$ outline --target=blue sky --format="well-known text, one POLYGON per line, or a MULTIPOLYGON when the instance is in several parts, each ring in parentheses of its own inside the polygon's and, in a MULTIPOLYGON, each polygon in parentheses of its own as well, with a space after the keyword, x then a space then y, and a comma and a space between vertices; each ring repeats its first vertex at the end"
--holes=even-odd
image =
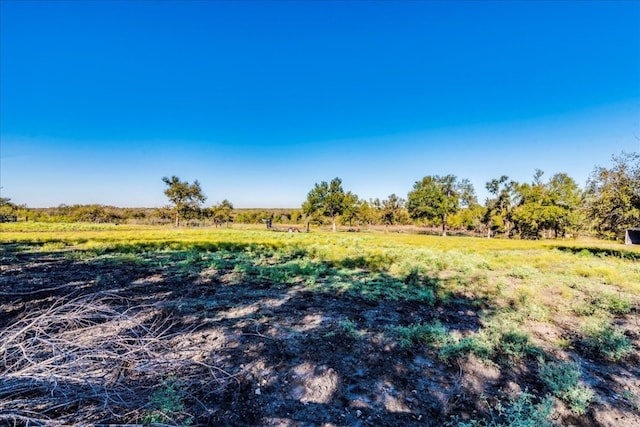
POLYGON ((486 194, 484 183, 503 174, 519 181, 530 181, 537 167, 548 176, 565 171, 583 186, 595 165, 608 165, 611 155, 640 149, 640 2, 553 1, 505 2, 409 2, 325 1, 311 2, 131 1, 2 1, 0 7, 0 174, 2 196, 33 207, 94 203, 122 206, 165 206, 163 176, 176 175, 187 181, 200 180, 210 205, 227 198, 238 207, 299 207, 314 183, 340 176, 344 187, 367 199, 396 193, 404 198, 414 182, 426 175, 451 173, 472 181, 482 202, 486 194))

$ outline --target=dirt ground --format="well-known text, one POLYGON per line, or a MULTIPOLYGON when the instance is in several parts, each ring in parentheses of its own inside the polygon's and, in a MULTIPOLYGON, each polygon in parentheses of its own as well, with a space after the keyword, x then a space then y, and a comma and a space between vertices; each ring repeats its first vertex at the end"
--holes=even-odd
MULTIPOLYGON (((303 284, 285 287, 246 278, 231 269, 180 270, 161 253, 149 255, 143 264, 132 258, 76 259, 67 252, 43 252, 4 247, 0 283, 0 330, 7 330, 40 313, 63 313, 64 303, 101 304, 101 313, 125 313, 153 332, 153 349, 131 361, 127 352, 117 350, 119 363, 102 365, 103 374, 78 370, 72 378, 26 375, 29 367, 17 351, 0 362, 8 380, 0 389, 0 422, 14 424, 90 424, 161 422, 168 424, 260 426, 439 426, 457 420, 491 418, 490 405, 525 390, 537 397, 547 394, 536 375, 537 362, 532 358, 510 366, 484 362, 472 356, 444 364, 430 347, 402 348, 388 332, 389 326, 438 321, 463 336, 481 327, 481 307, 461 298, 452 303, 429 306, 413 302, 376 301, 308 290, 303 284), (165 400, 179 401, 180 405, 151 405, 161 388, 174 390, 165 400), (164 361, 149 369, 143 369, 144 357, 158 357, 164 361), (167 418, 148 416, 163 410, 167 418), (9 380, 23 383, 11 388, 9 380), (122 400, 112 397, 122 392, 122 400)), ((628 360, 614 365, 582 358, 585 379, 600 397, 583 416, 577 417, 559 405, 553 420, 559 425, 602 426, 640 426, 639 402, 633 398, 640 392, 639 358, 635 355, 628 360)), ((83 333, 85 325, 47 325, 46 335, 83 333)), ((535 338, 567 336, 568 332, 540 326, 535 338)), ((23 349, 37 337, 38 330, 24 336, 23 349)), ((633 338, 638 345, 640 326, 636 322, 633 338)), ((576 352, 559 356, 581 358, 576 352)), ((57 370, 63 359, 51 364, 57 370)), ((106 321, 104 316, 93 323, 106 321)))

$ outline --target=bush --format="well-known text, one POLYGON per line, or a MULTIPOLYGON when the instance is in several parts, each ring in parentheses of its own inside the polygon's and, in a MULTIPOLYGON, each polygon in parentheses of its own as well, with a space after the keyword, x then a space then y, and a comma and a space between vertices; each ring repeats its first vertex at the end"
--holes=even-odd
POLYGON ((439 322, 437 321, 433 324, 416 324, 405 326, 399 326, 390 328, 391 332, 398 337, 399 345, 404 348, 412 347, 421 344, 432 345, 436 347, 439 347, 452 341, 448 330, 439 322))
POLYGON ((497 350, 501 355, 510 359, 520 360, 527 354, 535 353, 537 349, 532 344, 528 335, 517 331, 509 331, 502 334, 498 342, 497 350))
POLYGON ((603 359, 615 362, 622 360, 632 351, 632 345, 629 340, 624 334, 621 328, 615 326, 607 323, 602 323, 591 326, 587 326, 583 331, 584 337, 582 340, 582 345, 587 352, 592 353, 603 359))
POLYGON ((476 335, 463 338, 458 341, 450 343, 442 347, 439 353, 439 357, 444 361, 449 361, 452 359, 463 356, 463 355, 472 354, 482 359, 488 359, 494 354, 494 348, 490 342, 483 335, 476 334, 476 335))
POLYGON ((584 414, 595 395, 593 391, 588 387, 579 384, 581 374, 579 365, 574 362, 556 362, 546 363, 541 359, 539 367, 539 375, 541 380, 550 390, 555 396, 566 403, 573 412, 579 415, 584 414))
POLYGON ((552 427, 555 425, 549 420, 553 409, 553 398, 547 397, 538 404, 534 404, 534 396, 526 391, 515 398, 510 400, 509 405, 505 407, 500 402, 489 409, 491 416, 489 420, 478 420, 474 419, 462 422, 455 420, 446 424, 449 427, 552 427))

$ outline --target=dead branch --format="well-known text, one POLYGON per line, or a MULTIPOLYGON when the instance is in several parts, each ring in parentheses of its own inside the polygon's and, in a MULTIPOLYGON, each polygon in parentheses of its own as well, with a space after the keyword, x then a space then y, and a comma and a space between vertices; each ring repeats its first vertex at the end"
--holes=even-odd
POLYGON ((27 425, 51 425, 52 417, 62 424, 111 421, 138 421, 152 391, 168 376, 179 374, 182 383, 202 384, 202 379, 211 378, 222 388, 230 381, 238 381, 237 376, 219 367, 194 359, 198 349, 175 345, 174 338, 184 331, 170 333, 173 324, 160 316, 154 306, 139 306, 121 310, 123 303, 111 294, 93 295, 59 300, 44 310, 33 310, 0 332, 0 409, 0 420, 27 425))

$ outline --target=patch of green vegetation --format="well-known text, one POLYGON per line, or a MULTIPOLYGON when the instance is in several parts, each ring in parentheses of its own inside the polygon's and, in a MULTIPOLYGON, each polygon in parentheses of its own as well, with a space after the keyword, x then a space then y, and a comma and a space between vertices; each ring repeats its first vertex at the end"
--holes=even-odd
POLYGON ((564 246, 561 245, 557 246, 557 250, 573 253, 583 257, 591 257, 595 256, 603 258, 609 257, 632 260, 640 260, 640 252, 634 250, 623 248, 606 248, 596 247, 564 246))
POLYGON ((397 337, 399 345, 403 348, 407 348, 423 344, 439 348, 449 343, 453 340, 448 331, 438 320, 432 324, 413 324, 406 326, 392 326, 387 329, 393 336, 397 337))
POLYGON ((185 405, 184 403, 185 393, 182 387, 174 379, 169 379, 149 397, 147 414, 141 420, 143 424, 147 424, 170 423, 176 425, 191 425, 193 422, 193 417, 185 413, 185 405))
POLYGON ((528 335, 525 333, 514 330, 501 331, 497 326, 491 326, 472 335, 457 340, 453 339, 448 342, 441 347, 439 353, 439 357, 443 360, 448 362, 456 358, 472 354, 482 359, 512 365, 526 357, 540 355, 541 350, 532 344, 528 335))
POLYGON ((536 404, 534 395, 525 390, 517 397, 509 400, 508 404, 504 405, 499 402, 489 408, 490 417, 487 419, 473 419, 462 421, 457 417, 445 424, 448 427, 554 427, 551 417, 554 405, 553 399, 549 397, 544 398, 540 403, 536 404))
POLYGON ((484 334, 474 334, 474 335, 455 340, 442 346, 439 352, 439 358, 445 362, 449 362, 454 359, 468 355, 474 355, 485 360, 489 360, 494 353, 494 346, 484 334))
POLYGON ((513 330, 512 330, 501 333, 497 341, 496 351, 500 357, 510 361, 517 361, 522 359, 528 355, 537 355, 540 351, 537 347, 532 344, 528 334, 513 330))
POLYGON ((634 347, 624 333, 622 329, 606 321, 600 321, 594 324, 587 324, 583 329, 583 337, 581 342, 586 351, 589 355, 593 354, 602 359, 614 362, 620 361, 628 356, 634 347))
POLYGON ((621 315, 630 313, 633 305, 632 301, 630 297, 621 293, 605 292, 601 292, 591 296, 583 303, 573 307, 575 313, 581 316, 590 316, 600 312, 609 313, 615 315, 621 315))
POLYGON ((544 383, 554 396, 565 402, 571 410, 578 415, 584 414, 595 396, 594 390, 586 386, 580 385, 581 373, 579 364, 575 362, 546 362, 541 359, 539 363, 539 374, 540 380, 544 383))
POLYGON ((629 390, 625 390, 620 394, 620 398, 626 402, 632 409, 636 411, 640 411, 640 397, 636 394, 632 392, 629 390))
POLYGON ((349 319, 343 319, 338 324, 340 329, 342 333, 350 337, 355 338, 359 338, 363 335, 357 328, 357 324, 353 320, 349 319))
POLYGON ((519 279, 528 279, 539 275, 538 270, 533 267, 526 265, 519 265, 514 267, 509 271, 508 276, 519 279))

